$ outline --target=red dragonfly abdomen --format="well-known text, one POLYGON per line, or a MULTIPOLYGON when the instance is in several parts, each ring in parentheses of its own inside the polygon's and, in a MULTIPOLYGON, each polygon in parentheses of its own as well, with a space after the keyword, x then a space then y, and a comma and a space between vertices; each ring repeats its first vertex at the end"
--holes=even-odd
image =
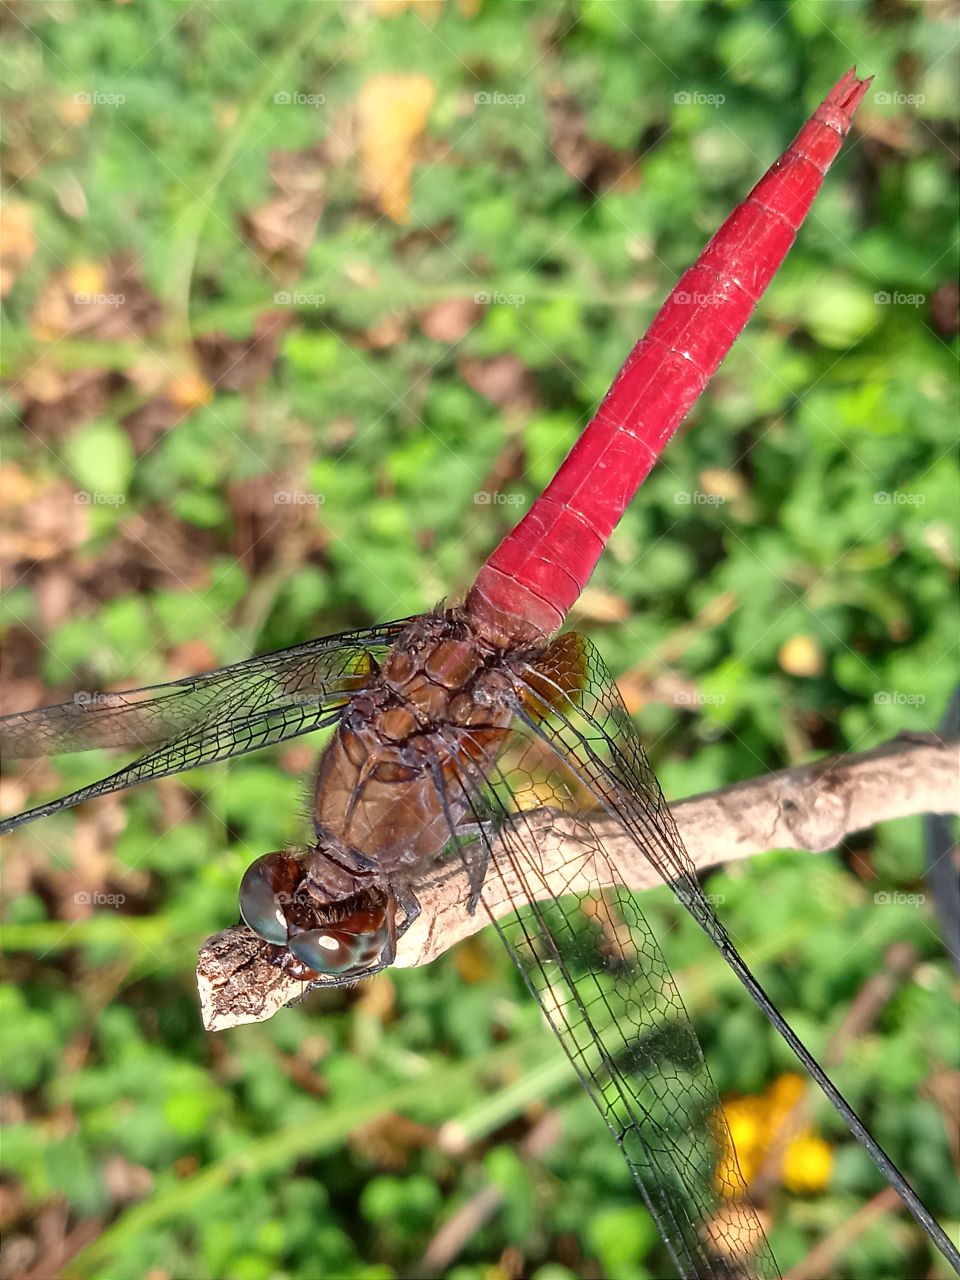
POLYGON ((716 232, 694 266, 686 271, 658 313, 645 336, 635 346, 596 413, 543 494, 485 563, 465 602, 468 613, 496 643, 536 640, 555 632, 582 591, 614 527, 668 441, 730 349, 788 251, 851 124, 854 113, 871 81, 858 79, 853 68, 834 87, 788 149, 716 232))

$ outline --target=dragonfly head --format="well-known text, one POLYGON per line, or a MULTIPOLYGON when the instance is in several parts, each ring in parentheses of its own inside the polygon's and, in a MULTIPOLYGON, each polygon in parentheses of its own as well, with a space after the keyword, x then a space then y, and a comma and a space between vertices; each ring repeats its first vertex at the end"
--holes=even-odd
POLYGON ((245 922, 262 940, 287 949, 294 959, 316 975, 341 977, 353 973, 359 978, 377 964, 390 940, 393 904, 388 894, 335 865, 326 868, 323 851, 311 850, 304 852, 279 851, 259 857, 245 872, 239 891, 240 912, 245 922))

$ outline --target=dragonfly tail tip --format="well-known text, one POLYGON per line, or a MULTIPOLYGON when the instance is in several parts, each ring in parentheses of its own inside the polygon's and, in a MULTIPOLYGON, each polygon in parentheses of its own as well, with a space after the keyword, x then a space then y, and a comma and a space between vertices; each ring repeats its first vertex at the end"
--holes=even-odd
POLYGON ((872 76, 862 79, 858 77, 855 63, 845 73, 829 92, 822 107, 833 108, 841 113, 849 124, 856 110, 869 88, 873 80, 872 76))

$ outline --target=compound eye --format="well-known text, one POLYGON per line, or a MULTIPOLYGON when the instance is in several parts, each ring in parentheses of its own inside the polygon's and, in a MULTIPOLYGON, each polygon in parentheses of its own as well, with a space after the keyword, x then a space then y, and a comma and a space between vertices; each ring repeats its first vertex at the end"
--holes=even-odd
POLYGON ((368 969, 378 961, 388 941, 388 930, 384 920, 374 925, 369 913, 360 913, 370 926, 357 932, 347 928, 325 928, 296 932, 287 942, 290 953, 309 968, 321 974, 338 975, 351 971, 368 969))
POLYGON ((342 933, 320 929, 301 932, 289 939, 288 948, 293 956, 310 969, 324 974, 340 974, 354 967, 354 939, 342 933))
POLYGON ((251 864, 243 876, 239 891, 239 906, 242 917, 246 924, 265 941, 278 945, 286 945, 288 938, 288 926, 283 907, 292 901, 303 873, 301 863, 290 854, 281 851, 264 855, 251 864))

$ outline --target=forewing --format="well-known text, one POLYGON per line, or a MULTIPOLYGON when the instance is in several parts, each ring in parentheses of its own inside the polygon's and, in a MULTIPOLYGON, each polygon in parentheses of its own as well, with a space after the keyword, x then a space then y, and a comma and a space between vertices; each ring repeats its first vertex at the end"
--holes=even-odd
POLYGON ((153 747, 146 754, 108 777, 0 823, 0 835, 28 822, 109 792, 257 750, 334 723, 349 697, 366 687, 378 662, 405 624, 398 622, 373 629, 317 640, 225 667, 193 678, 115 694, 84 694, 69 702, 0 718, 0 752, 5 758, 48 755, 103 747, 120 748, 153 747))

